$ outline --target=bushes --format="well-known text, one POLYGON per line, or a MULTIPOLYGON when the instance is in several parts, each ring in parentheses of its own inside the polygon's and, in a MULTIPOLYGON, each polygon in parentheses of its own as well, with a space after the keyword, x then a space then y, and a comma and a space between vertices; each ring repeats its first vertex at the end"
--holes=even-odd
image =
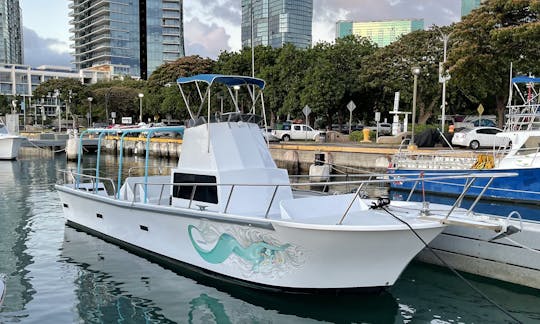
POLYGON ((353 131, 349 136, 350 141, 359 142, 363 140, 363 135, 362 131, 353 131))

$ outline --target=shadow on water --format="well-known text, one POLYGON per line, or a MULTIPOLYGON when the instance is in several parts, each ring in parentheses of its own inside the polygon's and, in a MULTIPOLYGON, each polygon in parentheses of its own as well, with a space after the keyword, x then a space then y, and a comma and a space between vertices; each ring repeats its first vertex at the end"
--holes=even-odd
MULTIPOLYGON (((430 265, 419 262, 413 262, 406 268, 399 281, 389 290, 398 300, 401 316, 413 322, 429 322, 436 318, 445 322, 478 323, 515 323, 510 318, 474 291, 448 269, 440 266, 430 265)), ((511 284, 500 281, 465 273, 461 273, 469 282, 523 323, 540 322, 540 307, 537 302, 540 295, 539 290, 511 284)))
POLYGON ((103 321, 110 322, 122 319, 135 323, 148 321, 171 322, 212 322, 225 323, 269 321, 274 322, 283 322, 315 320, 342 323, 356 322, 379 323, 394 323, 398 312, 398 306, 395 299, 388 292, 366 295, 349 294, 345 295, 294 295, 279 293, 270 293, 237 286, 199 276, 183 269, 168 270, 128 252, 117 246, 67 226, 61 256, 63 261, 77 266, 80 270, 75 283, 78 300, 78 313, 82 320, 90 322, 103 321))

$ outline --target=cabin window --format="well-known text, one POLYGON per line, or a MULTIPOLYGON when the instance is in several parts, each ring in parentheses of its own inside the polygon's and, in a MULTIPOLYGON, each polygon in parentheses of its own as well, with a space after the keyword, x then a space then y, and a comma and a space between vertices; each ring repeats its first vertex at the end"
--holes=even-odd
MULTIPOLYGON (((180 173, 175 173, 173 181, 175 185, 173 187, 173 197, 190 200, 192 195, 193 187, 192 185, 176 185, 183 183, 197 183, 204 184, 208 183, 212 184, 216 184, 216 177, 214 176, 192 174, 180 173)), ((196 201, 205 202, 214 204, 218 204, 217 191, 217 186, 200 185, 196 187, 193 200, 196 201)))

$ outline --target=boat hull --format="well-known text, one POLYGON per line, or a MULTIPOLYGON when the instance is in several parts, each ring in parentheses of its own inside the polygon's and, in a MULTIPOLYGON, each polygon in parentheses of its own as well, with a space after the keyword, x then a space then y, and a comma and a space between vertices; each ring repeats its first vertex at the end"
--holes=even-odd
POLYGON ((2 136, 0 139, 0 160, 12 160, 17 158, 20 147, 25 137, 13 136, 2 136))
MULTIPOLYGON (((166 265, 178 263, 197 269, 211 277, 218 275, 251 287, 284 291, 366 289, 392 286, 411 259, 423 248, 423 244, 407 228, 392 230, 366 230, 340 225, 324 226, 296 225, 291 222, 258 218, 225 216, 196 210, 181 210, 177 208, 127 202, 63 187, 57 186, 63 206, 64 213, 69 224, 145 255, 149 254, 166 265)), ((427 243, 442 231, 442 226, 436 224, 417 229, 418 233, 427 243)))
MULTIPOLYGON (((507 237, 513 241, 504 238, 493 241, 489 241, 496 233, 470 228, 450 226, 446 228, 444 232, 432 241, 430 245, 448 264, 458 270, 533 288, 540 289, 540 260, 538 256, 540 252, 540 223, 529 221, 523 223, 523 231, 507 237)), ((416 258, 421 261, 441 265, 440 261, 434 257, 430 251, 424 249, 416 258)), ((519 222, 513 222, 514 226, 519 227, 519 222)))

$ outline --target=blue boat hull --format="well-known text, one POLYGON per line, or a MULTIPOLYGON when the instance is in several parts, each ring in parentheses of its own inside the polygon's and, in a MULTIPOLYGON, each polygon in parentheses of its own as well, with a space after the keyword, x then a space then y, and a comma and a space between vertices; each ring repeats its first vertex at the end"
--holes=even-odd
MULTIPOLYGON (((450 174, 462 174, 465 172, 478 173, 487 172, 491 173, 500 172, 511 172, 519 174, 515 177, 509 177, 495 178, 483 196, 483 199, 509 201, 532 204, 540 204, 540 168, 529 168, 527 169, 500 169, 478 170, 426 170, 425 175, 450 174)), ((440 179, 442 180, 426 181, 417 184, 415 191, 419 193, 422 189, 428 193, 455 196, 461 195, 467 179, 440 179)), ((473 185, 467 193, 467 196, 474 197, 478 195, 489 180, 488 178, 477 178, 473 185)), ((414 185, 414 181, 401 181, 397 177, 395 181, 391 182, 391 189, 398 190, 411 190, 414 185)), ((389 169, 387 173, 398 176, 401 175, 410 177, 414 174, 418 175, 423 170, 411 170, 389 169)))

